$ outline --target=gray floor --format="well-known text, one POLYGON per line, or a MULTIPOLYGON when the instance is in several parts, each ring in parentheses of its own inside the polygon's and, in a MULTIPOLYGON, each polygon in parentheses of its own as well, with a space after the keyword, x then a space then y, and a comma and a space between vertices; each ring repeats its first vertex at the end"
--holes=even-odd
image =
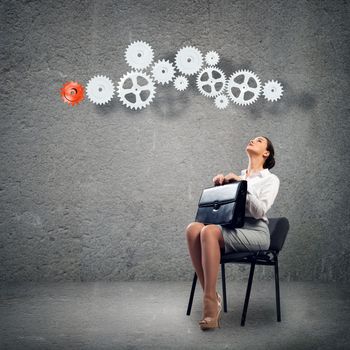
POLYGON ((276 314, 273 282, 254 280, 245 328, 240 326, 240 320, 245 291, 245 282, 228 282, 228 313, 223 313, 221 328, 204 332, 199 329, 197 322, 201 316, 201 303, 202 293, 198 284, 191 316, 185 316, 191 282, 133 282, 39 283, 2 284, 0 290, 0 349, 209 349, 349 349, 350 342, 349 329, 349 285, 331 283, 293 282, 281 282, 281 304, 282 322, 276 322, 276 314))

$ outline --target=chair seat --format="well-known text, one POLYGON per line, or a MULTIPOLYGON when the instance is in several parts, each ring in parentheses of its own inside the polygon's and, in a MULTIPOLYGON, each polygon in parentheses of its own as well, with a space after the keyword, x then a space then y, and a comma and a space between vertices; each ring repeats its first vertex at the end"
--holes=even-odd
POLYGON ((224 262, 229 261, 246 259, 254 255, 256 255, 257 252, 232 252, 224 254, 221 257, 221 261, 224 262))
POLYGON ((259 265, 266 264, 270 265, 274 263, 275 261, 275 252, 270 250, 263 250, 263 251, 241 252, 233 252, 221 255, 221 263, 228 263, 232 262, 241 263, 251 263, 253 259, 255 259, 255 263, 259 265))

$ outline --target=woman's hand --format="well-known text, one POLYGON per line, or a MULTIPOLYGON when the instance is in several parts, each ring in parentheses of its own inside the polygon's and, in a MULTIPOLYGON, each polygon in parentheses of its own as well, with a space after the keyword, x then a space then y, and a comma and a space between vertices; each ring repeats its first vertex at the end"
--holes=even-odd
POLYGON ((232 172, 230 173, 228 173, 224 178, 224 183, 228 183, 236 181, 241 181, 242 179, 238 176, 232 172))
POLYGON ((213 181, 215 186, 217 185, 221 185, 223 184, 225 180, 225 176, 223 174, 220 174, 216 175, 213 179, 213 181))

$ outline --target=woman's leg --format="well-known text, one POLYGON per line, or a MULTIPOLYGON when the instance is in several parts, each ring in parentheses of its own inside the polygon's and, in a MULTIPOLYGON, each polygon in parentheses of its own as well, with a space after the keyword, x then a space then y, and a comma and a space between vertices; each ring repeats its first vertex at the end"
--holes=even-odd
POLYGON ((202 266, 204 274, 204 295, 203 299, 204 309, 203 307, 204 317, 216 317, 217 308, 216 289, 218 272, 221 258, 220 248, 224 248, 224 240, 220 228, 216 225, 208 225, 203 227, 200 233, 200 238, 202 251, 202 266))
POLYGON ((199 222, 192 222, 187 226, 186 230, 186 234, 189 252, 191 257, 192 263, 194 267, 199 280, 203 290, 204 290, 204 275, 202 265, 202 256, 201 249, 200 234, 202 229, 205 225, 199 222))

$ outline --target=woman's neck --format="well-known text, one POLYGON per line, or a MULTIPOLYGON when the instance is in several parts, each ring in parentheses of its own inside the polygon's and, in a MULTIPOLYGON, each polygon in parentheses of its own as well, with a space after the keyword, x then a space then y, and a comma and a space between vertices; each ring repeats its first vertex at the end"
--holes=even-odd
POLYGON ((249 157, 249 162, 247 170, 248 176, 253 173, 258 172, 262 170, 263 170, 263 164, 261 161, 261 159, 249 157))

